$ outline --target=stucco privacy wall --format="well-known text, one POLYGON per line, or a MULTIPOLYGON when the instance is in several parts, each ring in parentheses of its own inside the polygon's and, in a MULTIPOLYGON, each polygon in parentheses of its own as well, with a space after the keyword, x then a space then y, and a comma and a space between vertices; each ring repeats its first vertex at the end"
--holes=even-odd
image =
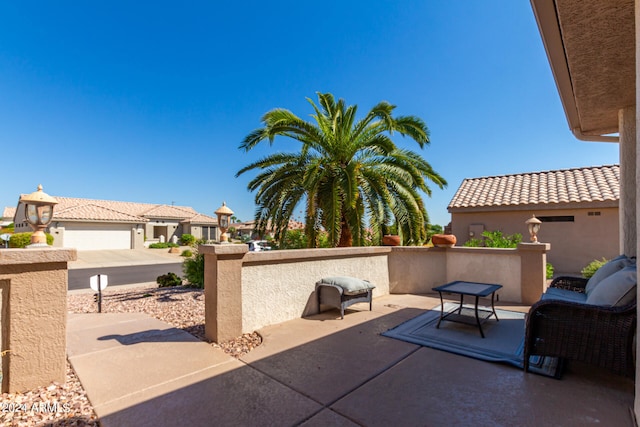
POLYGON ((205 257, 205 334, 208 339, 218 342, 234 338, 243 333, 317 312, 318 308, 314 292, 316 282, 323 277, 341 275, 367 279, 376 285, 374 297, 395 293, 429 293, 432 287, 454 280, 465 280, 500 284, 504 286, 499 295, 502 300, 532 304, 539 299, 545 288, 545 263, 550 244, 520 244, 517 249, 389 247, 314 249, 248 253, 245 245, 201 245, 199 250, 205 257))
POLYGON ((1 308, 1 351, 9 351, 2 358, 2 392, 19 392, 45 385, 53 381, 64 383, 66 379, 66 359, 67 263, 76 259, 76 249, 4 249, 0 251, 0 290, 2 299, 1 308))
POLYGON ((247 253, 244 258, 242 273, 242 332, 250 332, 263 327, 318 312, 318 307, 315 292, 315 283, 324 277, 335 276, 350 276, 368 280, 376 286, 373 293, 374 298, 380 296, 389 294, 389 271, 387 257, 391 248, 371 247, 373 248, 347 248, 279 251, 269 252, 247 253))
POLYGON ((519 251, 515 249, 500 249, 494 248, 490 249, 478 248, 449 248, 446 253, 446 274, 448 282, 458 280, 500 284, 504 287, 497 293, 501 301, 522 302, 521 279, 521 259, 519 251))

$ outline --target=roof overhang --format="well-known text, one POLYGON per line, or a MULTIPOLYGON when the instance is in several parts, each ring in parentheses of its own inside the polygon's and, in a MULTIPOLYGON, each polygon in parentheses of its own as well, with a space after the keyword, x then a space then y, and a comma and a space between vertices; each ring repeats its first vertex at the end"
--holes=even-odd
POLYGON ((620 110, 635 105, 635 33, 634 0, 531 0, 532 6, 571 131, 579 140, 592 141, 618 142, 619 137, 610 135, 619 132, 618 115, 620 110))

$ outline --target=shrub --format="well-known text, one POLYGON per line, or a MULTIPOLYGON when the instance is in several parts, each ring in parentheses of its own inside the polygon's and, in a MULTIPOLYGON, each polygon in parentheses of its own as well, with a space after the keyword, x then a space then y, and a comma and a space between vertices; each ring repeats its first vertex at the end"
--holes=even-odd
POLYGON ((162 276, 157 277, 157 282, 160 287, 173 287, 182 285, 182 279, 173 272, 170 272, 165 275, 160 275, 162 276))
POLYGON ((181 253, 182 258, 183 257, 191 257, 193 256, 193 252, 191 250, 187 249, 181 253))
MULTIPOLYGON (((21 233, 16 233, 12 235, 9 241, 9 248, 24 248, 31 244, 31 238, 32 232, 25 232, 21 233)), ((46 234, 47 245, 52 246, 54 239, 52 235, 48 233, 44 233, 46 234)))
POLYGON ((482 246, 490 248, 516 248, 518 244, 522 241, 522 235, 518 233, 515 233, 511 235, 504 236, 501 231, 484 231, 482 234, 484 241, 480 239, 471 239, 463 245, 467 247, 478 247, 482 246))
POLYGON ((181 237, 181 241, 182 245, 186 246, 190 246, 194 244, 196 241, 196 237, 191 234, 183 234, 181 237))
POLYGON ((180 247, 178 246, 180 245, 169 242, 164 242, 166 243, 153 243, 149 245, 149 248, 154 249, 164 249, 174 247, 180 247))
POLYGON ((607 258, 602 258, 602 260, 595 260, 591 262, 585 267, 581 270, 581 274, 582 274, 584 278, 591 278, 600 267, 608 262, 607 258))
POLYGON ((546 279, 552 279, 553 277, 554 272, 554 268, 551 263, 546 263, 546 279))
POLYGON ((184 276, 187 281, 191 286, 199 288, 204 288, 204 254, 195 254, 193 257, 187 258, 183 261, 183 270, 184 276))

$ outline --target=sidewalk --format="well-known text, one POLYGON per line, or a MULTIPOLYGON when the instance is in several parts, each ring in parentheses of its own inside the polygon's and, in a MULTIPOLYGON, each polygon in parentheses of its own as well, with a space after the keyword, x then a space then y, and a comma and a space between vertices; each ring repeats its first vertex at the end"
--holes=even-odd
POLYGON ((263 344, 238 360, 180 330, 142 314, 68 314, 68 356, 103 426, 249 426, 262 425, 291 426, 486 425, 579 425, 590 424, 632 426, 629 410, 633 405, 633 383, 590 371, 568 372, 561 381, 523 372, 512 367, 484 362, 383 337, 381 333, 438 304, 438 299, 417 295, 390 295, 375 299, 372 312, 366 305, 355 305, 342 321, 336 310, 267 327, 259 331, 263 338, 263 344))

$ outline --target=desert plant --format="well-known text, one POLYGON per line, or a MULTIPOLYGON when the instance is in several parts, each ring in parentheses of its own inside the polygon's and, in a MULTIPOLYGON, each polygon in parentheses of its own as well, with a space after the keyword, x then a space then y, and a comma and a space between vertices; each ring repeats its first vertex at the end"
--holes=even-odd
MULTIPOLYGON (((24 248, 31 244, 31 238, 32 232, 24 232, 20 233, 16 233, 11 236, 9 242, 9 248, 24 248)), ((47 245, 52 246, 54 239, 52 235, 48 233, 44 233, 46 234, 47 245)))
POLYGON ((199 288, 204 288, 204 254, 195 254, 194 256, 185 259, 182 266, 183 270, 184 276, 187 281, 191 286, 199 288))
POLYGON ((187 249, 181 253, 182 258, 183 257, 191 257, 193 256, 193 252, 191 250, 187 249))
POLYGON ((179 276, 172 272, 170 272, 165 275, 157 276, 157 282, 160 287, 171 287, 178 286, 182 285, 182 280, 179 276))
POLYGON ((554 268, 551 263, 546 263, 546 279, 552 279, 553 277, 554 272, 554 268))
POLYGON ((164 242, 166 243, 153 243, 149 245, 149 248, 154 249, 164 249, 174 247, 179 247, 179 245, 174 243, 168 242, 164 242))
POLYGON ((196 237, 191 234, 183 234, 181 237, 181 241, 182 245, 186 246, 190 246, 194 244, 196 241, 196 237))
POLYGON ((475 238, 469 240, 462 246, 469 247, 480 247, 482 246, 492 248, 516 248, 518 244, 522 241, 522 235, 518 233, 515 233, 511 235, 505 235, 500 231, 484 231, 482 234, 484 240, 475 238))
POLYGON ((610 261, 603 257, 602 260, 595 260, 591 262, 581 270, 581 274, 586 278, 591 278, 599 268, 608 262, 608 261, 610 261))

